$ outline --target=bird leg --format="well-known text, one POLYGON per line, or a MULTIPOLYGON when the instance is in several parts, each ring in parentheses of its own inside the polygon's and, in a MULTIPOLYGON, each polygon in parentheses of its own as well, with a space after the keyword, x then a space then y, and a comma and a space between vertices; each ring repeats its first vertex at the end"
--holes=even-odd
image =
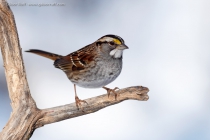
POLYGON ((77 95, 76 90, 76 85, 74 83, 75 96, 75 102, 78 109, 78 111, 80 107, 82 111, 83 109, 82 104, 80 103, 84 103, 89 104, 84 100, 80 100, 77 95))
POLYGON ((106 91, 107 89, 108 99, 109 97, 111 93, 111 92, 115 94, 115 100, 117 100, 117 96, 120 95, 116 93, 117 88, 118 90, 120 89, 118 87, 113 88, 115 89, 106 88, 108 87, 103 87, 106 91))

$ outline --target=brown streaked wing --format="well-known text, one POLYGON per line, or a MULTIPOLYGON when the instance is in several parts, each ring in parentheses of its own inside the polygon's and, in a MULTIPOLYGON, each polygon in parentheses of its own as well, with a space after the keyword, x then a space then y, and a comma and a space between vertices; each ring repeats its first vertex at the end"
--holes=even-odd
MULTIPOLYGON (((96 51, 93 51, 97 48, 96 47, 95 43, 88 45, 83 48, 68 55, 66 56, 69 56, 72 63, 76 68, 78 68, 78 70, 85 69, 85 66, 92 62, 96 54, 94 52, 96 51)), ((73 68, 76 70, 77 70, 77 69, 73 68)))
POLYGON ((60 59, 56 60, 54 64, 55 66, 56 67, 63 70, 64 71, 69 71, 69 70, 71 71, 82 70, 86 68, 84 67, 93 61, 96 54, 95 55, 94 51, 96 48, 95 44, 94 43, 89 45, 83 48, 68 55, 60 59))
POLYGON ((71 71, 72 69, 72 64, 70 60, 70 58, 65 56, 66 57, 63 57, 59 59, 55 60, 54 65, 55 67, 60 69, 64 71, 71 71))

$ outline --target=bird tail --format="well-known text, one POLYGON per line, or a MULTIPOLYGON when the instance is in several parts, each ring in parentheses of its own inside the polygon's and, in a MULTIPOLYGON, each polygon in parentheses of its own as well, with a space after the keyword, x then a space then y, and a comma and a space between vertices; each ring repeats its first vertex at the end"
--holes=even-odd
POLYGON ((40 50, 35 49, 31 49, 27 51, 24 52, 28 52, 36 54, 50 59, 53 60, 54 60, 58 59, 62 57, 61 55, 55 54, 48 52, 40 50))

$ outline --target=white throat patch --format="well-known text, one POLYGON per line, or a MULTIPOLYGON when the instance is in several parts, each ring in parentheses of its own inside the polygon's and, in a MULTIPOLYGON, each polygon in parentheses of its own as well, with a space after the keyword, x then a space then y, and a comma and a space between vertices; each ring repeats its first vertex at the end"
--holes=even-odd
POLYGON ((122 50, 115 49, 111 51, 110 54, 112 56, 115 58, 120 58, 122 56, 123 52, 123 50, 122 50))

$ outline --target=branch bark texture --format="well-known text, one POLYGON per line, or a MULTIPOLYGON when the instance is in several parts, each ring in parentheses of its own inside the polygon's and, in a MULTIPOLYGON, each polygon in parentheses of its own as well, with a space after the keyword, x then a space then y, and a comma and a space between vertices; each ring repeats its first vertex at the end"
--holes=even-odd
POLYGON ((0 0, 0 45, 3 58, 6 77, 9 92, 9 96, 11 100, 12 112, 9 120, 6 125, 0 133, 0 140, 28 140, 32 135, 35 129, 51 123, 57 122, 79 116, 95 112, 99 110, 108 106, 116 104, 128 99, 132 99, 141 101, 145 101, 149 98, 147 94, 149 90, 145 87, 139 86, 131 87, 119 90, 118 92, 120 96, 119 95, 116 101, 113 95, 108 98, 107 94, 87 99, 88 105, 84 105, 84 110, 78 110, 75 103, 41 110, 42 109, 38 109, 35 102, 31 96, 26 76, 22 55, 22 50, 19 43, 19 39, 13 14, 10 8, 5 0, 0 0))

